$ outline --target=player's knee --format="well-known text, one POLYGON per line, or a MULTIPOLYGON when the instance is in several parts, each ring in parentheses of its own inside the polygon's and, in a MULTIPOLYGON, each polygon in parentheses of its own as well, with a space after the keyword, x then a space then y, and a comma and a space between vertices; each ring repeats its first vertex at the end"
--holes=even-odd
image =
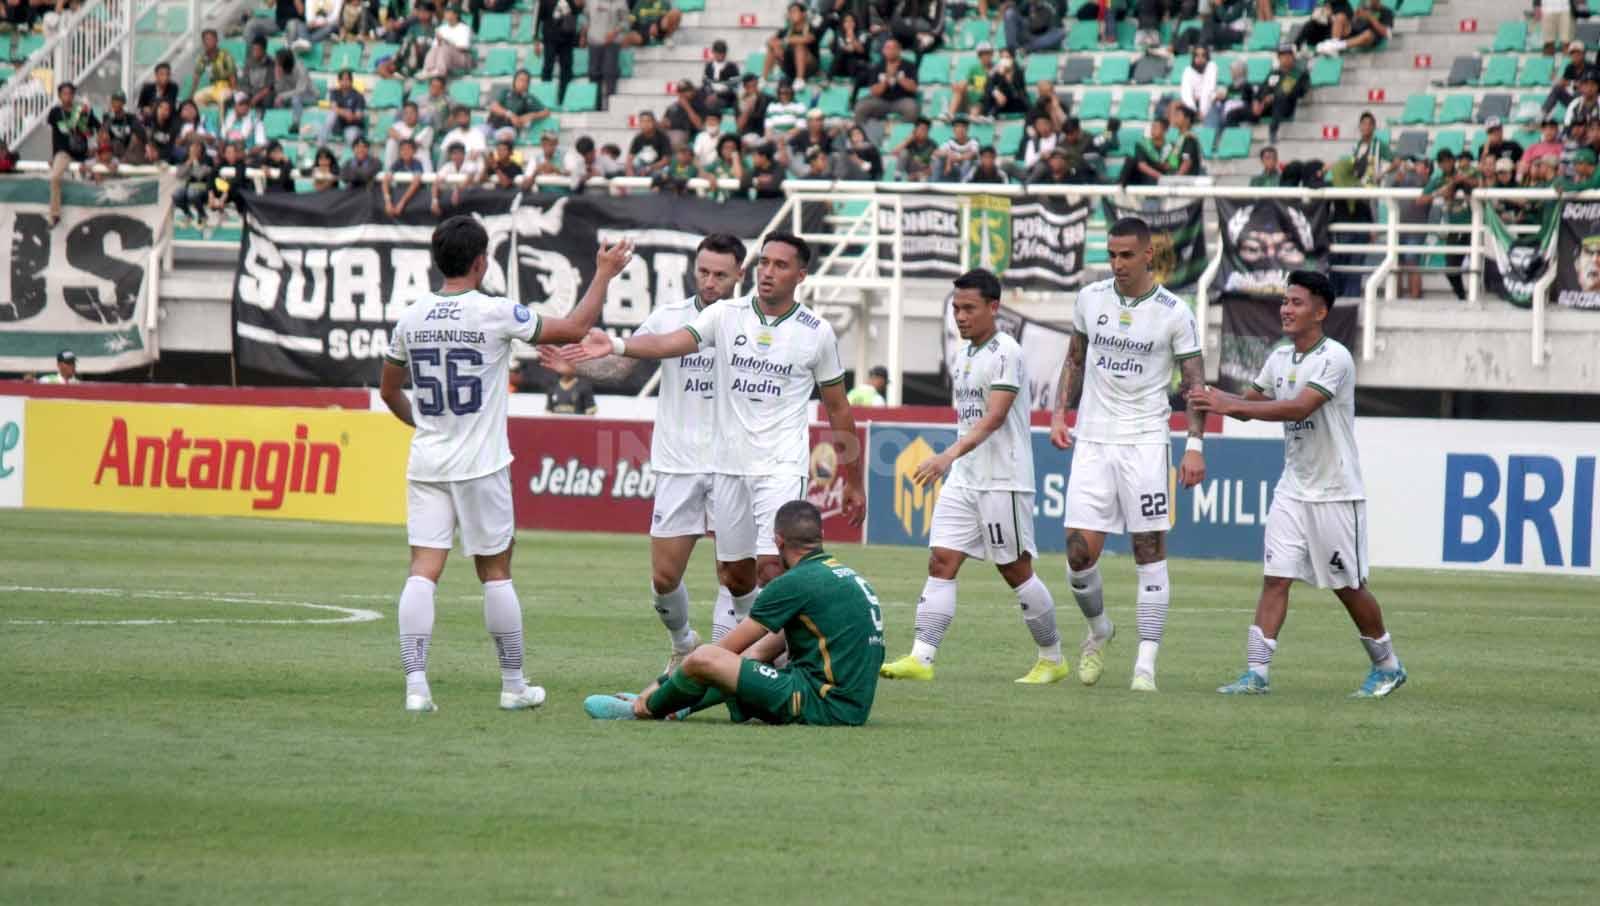
POLYGON ((1025 555, 1008 564, 998 565, 998 570, 1002 577, 1011 588, 1016 588, 1028 582, 1034 574, 1031 557, 1025 555))
POLYGON ((1097 560, 1085 544, 1084 546, 1074 548, 1069 545, 1068 556, 1069 567, 1075 572, 1083 572, 1089 570, 1096 564, 1097 560))
POLYGON ((761 585, 769 584, 783 573, 781 562, 776 557, 772 558, 762 558, 758 561, 757 570, 757 582, 761 585))
POLYGON ((930 578, 942 579, 947 580, 956 578, 960 564, 959 558, 949 551, 934 548, 930 550, 928 565, 928 574, 930 578))
POLYGON ((661 567, 657 567, 652 569, 652 585, 656 594, 663 595, 673 592, 682 582, 682 573, 676 570, 661 567))
POLYGON ((1266 576, 1263 580, 1263 590, 1268 593, 1273 594, 1287 594, 1293 582, 1292 578, 1272 576, 1266 576))
POLYGON ((701 646, 689 654, 682 663, 682 670, 691 678, 701 682, 712 675, 717 658, 717 653, 712 646, 701 646))

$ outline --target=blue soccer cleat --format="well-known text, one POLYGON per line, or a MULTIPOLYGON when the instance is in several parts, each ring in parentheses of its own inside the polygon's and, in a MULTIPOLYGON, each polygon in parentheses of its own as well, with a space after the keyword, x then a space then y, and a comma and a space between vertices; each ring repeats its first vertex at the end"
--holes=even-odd
POLYGON ((614 694, 596 694, 587 697, 584 702, 584 709, 587 715, 596 720, 636 720, 633 708, 638 695, 631 693, 616 693, 614 694))
POLYGON ((1350 698, 1373 699, 1386 697, 1406 683, 1408 677, 1403 665, 1397 661, 1397 667, 1391 670, 1386 670, 1376 666, 1372 668, 1360 689, 1351 694, 1350 698))
POLYGON ((1264 695, 1270 692, 1268 680, 1256 673, 1247 669, 1239 678, 1231 683, 1218 688, 1217 692, 1224 695, 1264 695))

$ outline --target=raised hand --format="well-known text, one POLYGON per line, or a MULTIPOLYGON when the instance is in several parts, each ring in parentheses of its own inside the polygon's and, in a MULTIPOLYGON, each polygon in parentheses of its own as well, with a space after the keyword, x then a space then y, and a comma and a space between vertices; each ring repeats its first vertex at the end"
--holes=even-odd
POLYGON ((610 246, 602 245, 596 256, 597 275, 603 275, 608 278, 613 277, 622 272, 631 260, 633 249, 632 240, 624 238, 610 246))

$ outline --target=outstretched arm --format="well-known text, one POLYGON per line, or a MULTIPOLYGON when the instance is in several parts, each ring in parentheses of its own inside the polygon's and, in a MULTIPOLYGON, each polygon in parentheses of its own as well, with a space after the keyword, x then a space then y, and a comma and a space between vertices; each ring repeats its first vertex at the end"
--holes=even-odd
POLYGON ((1205 429, 1205 414, 1187 394, 1205 387, 1203 356, 1196 354, 1180 360, 1180 370, 1186 398, 1186 415, 1188 423, 1188 436, 1191 442, 1180 463, 1179 476, 1181 483, 1186 487, 1193 487, 1204 480, 1206 472, 1203 453, 1198 445, 1203 437, 1205 429))
POLYGON ((845 482, 843 505, 845 515, 853 525, 860 525, 864 521, 866 502, 860 470, 860 451, 857 447, 856 436, 856 427, 842 380, 820 387, 821 401, 827 415, 835 444, 844 443, 847 447, 838 459, 839 467, 845 482))
POLYGON ((1212 387, 1203 387, 1188 394, 1189 408, 1237 418, 1280 422, 1303 421, 1330 399, 1315 387, 1306 387, 1296 396, 1287 400, 1272 400, 1253 390, 1244 398, 1212 387))
POLYGON ((1059 448, 1068 449, 1073 441, 1067 424, 1068 413, 1080 404, 1085 378, 1087 350, 1087 336, 1080 332, 1074 332, 1070 340, 1068 352, 1059 376, 1057 393, 1052 421, 1051 441, 1059 448))
POLYGON ((625 239, 609 247, 602 246, 596 257, 596 272, 585 294, 567 317, 546 319, 541 324, 537 339, 541 344, 573 343, 582 340, 598 318, 606 295, 609 282, 626 267, 632 256, 632 242, 625 239))

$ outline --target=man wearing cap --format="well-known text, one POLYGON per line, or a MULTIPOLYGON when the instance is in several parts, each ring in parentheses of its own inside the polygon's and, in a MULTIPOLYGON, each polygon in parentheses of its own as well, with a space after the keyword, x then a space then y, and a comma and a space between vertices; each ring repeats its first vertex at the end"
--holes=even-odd
POLYGON ((1534 0, 1533 9, 1534 17, 1539 21, 1543 44, 1543 52, 1547 55, 1554 54, 1557 44, 1572 41, 1574 34, 1574 22, 1570 0, 1534 0))
POLYGON ((976 59, 968 61, 960 78, 953 86, 952 102, 947 115, 953 117, 963 113, 972 113, 974 107, 980 106, 986 94, 986 87, 994 59, 994 47, 989 41, 982 41, 976 47, 976 59))
POLYGON ((796 175, 810 174, 814 167, 811 161, 811 152, 815 149, 831 165, 831 156, 835 149, 835 137, 827 131, 824 115, 820 109, 812 108, 806 113, 805 128, 794 130, 779 149, 779 161, 796 175))
POLYGON ((1252 112, 1257 120, 1270 114, 1269 141, 1276 144, 1281 123, 1293 117, 1297 103, 1306 93, 1308 82, 1306 74, 1296 63, 1293 44, 1284 43, 1278 47, 1276 68, 1271 71, 1263 82, 1252 106, 1252 112))
POLYGON ((681 79, 676 86, 676 99, 667 107, 661 117, 672 147, 689 143, 695 134, 701 130, 707 110, 705 103, 695 86, 689 79, 681 79))
POLYGON ((1576 130, 1592 120, 1600 119, 1600 70, 1592 67, 1584 69, 1578 80, 1579 96, 1568 106, 1563 123, 1563 137, 1570 140, 1574 139, 1576 130))
POLYGON ((1573 154, 1573 177, 1558 179, 1556 185, 1557 191, 1572 192, 1600 188, 1600 181, 1596 181, 1596 169, 1597 155, 1592 149, 1582 148, 1573 154))
POLYGON ((872 367, 869 371, 867 381, 859 384, 847 393, 847 401, 853 406, 883 407, 887 405, 885 395, 889 379, 888 370, 882 365, 872 367))
POLYGON ((80 382, 76 369, 77 358, 71 350, 61 350, 56 357, 56 373, 43 375, 38 378, 38 383, 47 384, 71 384, 80 382))
POLYGON ((1557 77, 1541 108, 1542 114, 1549 116, 1557 104, 1569 104, 1574 99, 1578 81, 1583 71, 1587 66, 1585 59, 1585 47, 1581 41, 1571 41, 1565 49, 1569 60, 1557 77))
POLYGON ((1491 154, 1498 159, 1509 160, 1513 167, 1520 161, 1526 150, 1515 140, 1505 138, 1503 124, 1500 118, 1491 116, 1485 122, 1487 135, 1483 153, 1491 154))

